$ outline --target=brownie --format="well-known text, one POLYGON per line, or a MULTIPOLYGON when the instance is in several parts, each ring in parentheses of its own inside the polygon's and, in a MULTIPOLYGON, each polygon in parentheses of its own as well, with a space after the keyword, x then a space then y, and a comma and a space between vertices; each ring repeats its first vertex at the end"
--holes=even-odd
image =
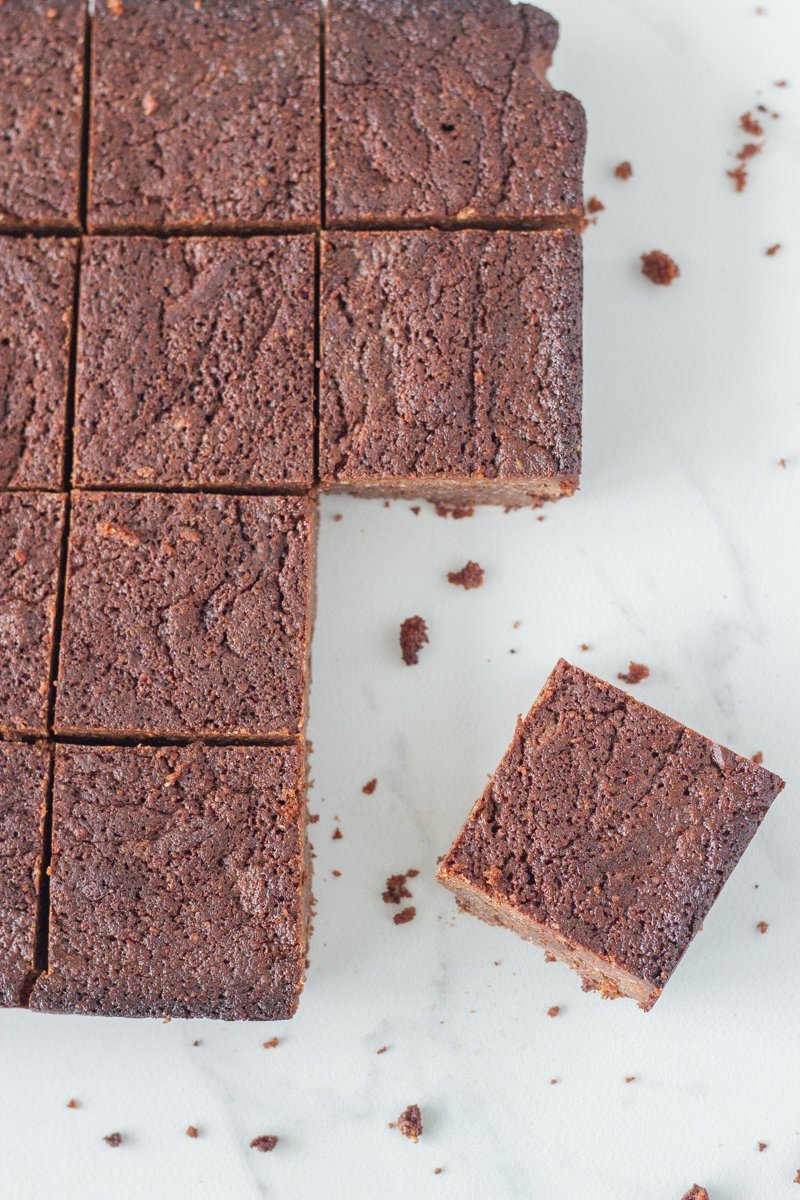
POLYGON ((84 49, 87 6, 80 0, 5 0, 0 7, 0 129, 0 229, 79 229, 84 49))
POLYGON ((558 37, 557 21, 531 5, 497 0, 332 0, 327 4, 326 75, 326 212, 331 226, 484 221, 578 225, 582 212, 582 173, 586 133, 584 109, 572 95, 554 90, 545 78, 558 37))
POLYGON ((44 734, 47 728, 49 690, 54 652, 54 636, 65 500, 61 496, 45 493, 20 492, 0 494, 0 732, 44 734))
POLYGON ((284 1019, 294 1014, 303 984, 311 871, 305 848, 304 747, 209 747, 197 743, 180 748, 58 746, 55 763, 48 969, 34 987, 30 1006, 38 1010, 130 1016, 214 1017, 228 1019, 284 1019))
POLYGON ((438 880, 454 891, 461 907, 491 922, 506 925, 580 971, 587 986, 609 996, 630 995, 646 1010, 656 1001, 783 784, 777 776, 562 660, 556 667, 527 717, 519 722, 512 742, 496 773, 439 868, 438 880))
POLYGON ((0 1006, 16 1006, 24 1003, 34 977, 37 922, 37 899, 39 866, 42 852, 43 820, 49 776, 49 753, 33 745, 0 742, 0 905, 0 1006))
POLYGON ((281 738, 299 733, 305 720, 313 554, 314 506, 300 498, 185 494, 83 492, 74 495, 56 710, 56 730, 61 734, 165 737, 217 735, 241 738, 281 738))
POLYGON ((72 317, 78 247, 77 242, 45 238, 14 238, 0 238, 0 309, 3 313, 3 328, 0 337, 0 487, 26 487, 59 488, 63 481, 65 418, 72 330, 72 317))
POLYGON ((319 10, 317 0, 157 0, 97 0, 92 43, 92 105, 88 216, 91 231, 180 229, 216 227, 250 228, 312 227, 320 218, 320 113, 319 10))
POLYGON ((493 502, 516 506, 572 493, 578 485, 580 465, 581 396, 581 248, 579 236, 570 232, 337 232, 324 237, 321 288, 320 474, 323 487, 373 494, 417 496, 458 504, 493 502))
POLYGON ((123 237, 90 239, 82 268, 77 381, 75 485, 223 486, 305 490, 313 485, 314 240, 309 235, 290 238, 174 238, 123 237))

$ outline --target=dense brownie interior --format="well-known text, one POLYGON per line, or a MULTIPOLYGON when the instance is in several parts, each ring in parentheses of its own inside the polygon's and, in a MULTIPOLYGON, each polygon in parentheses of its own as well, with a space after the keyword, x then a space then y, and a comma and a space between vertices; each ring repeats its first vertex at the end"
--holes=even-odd
POLYGON ((76 391, 75 482, 79 485, 121 484, 157 487, 183 485, 309 489, 313 483, 314 246, 311 236, 288 238, 91 238, 83 260, 76 391))
POLYGON ((33 988, 32 1007, 45 1010, 131 1016, 200 1016, 233 1019, 285 1019, 294 1013, 303 983, 310 879, 305 855, 304 747, 210 747, 197 744, 186 747, 58 747, 55 763, 49 969, 33 988))
POLYGON ((630 994, 647 1009, 655 1002, 783 784, 777 776, 562 660, 517 732, 499 768, 440 866, 438 879, 455 892, 462 906, 525 935, 582 971, 586 983, 609 994, 630 994))
POLYGON ((0 901, 0 1005, 17 1005, 23 1003, 34 976, 37 915, 38 873, 42 847, 42 828, 49 774, 49 752, 33 745, 0 743, 0 901))

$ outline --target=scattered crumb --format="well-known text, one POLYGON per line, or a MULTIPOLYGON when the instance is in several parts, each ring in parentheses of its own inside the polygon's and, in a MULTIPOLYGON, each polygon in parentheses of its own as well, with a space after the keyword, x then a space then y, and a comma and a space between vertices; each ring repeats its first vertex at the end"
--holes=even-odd
POLYGON ((320 819, 320 815, 317 813, 308 813, 307 820, 309 824, 316 824, 320 819))
POLYGON ((271 1038, 263 1043, 263 1048, 267 1050, 275 1048, 279 1045, 279 1039, 276 1035, 271 1038))
POLYGON ((745 165, 741 164, 735 168, 727 171, 727 175, 734 181, 736 193, 741 192, 746 188, 748 176, 745 165))
POLYGON ((745 161, 750 158, 761 152, 763 148, 763 143, 756 143, 750 142, 743 145, 737 154, 737 158, 741 161, 745 161))
POLYGON ((590 645, 585 643, 581 643, 579 649, 584 652, 589 651, 591 647, 590 646, 590 645))
POLYGON ((644 664, 630 661, 628 671, 618 673, 617 678, 629 685, 635 685, 639 683, 650 675, 650 669, 644 664))
POLYGON ((411 898, 412 894, 406 886, 407 878, 415 878, 419 873, 417 869, 409 869, 404 873, 399 873, 388 877, 386 881, 386 889, 382 894, 383 901, 388 904, 400 904, 402 899, 411 898))
POLYGON ((394 915, 393 920, 396 925, 402 925, 408 923, 414 919, 416 915, 416 908, 412 906, 409 906, 394 915))
POLYGON ((595 196, 590 196, 586 204, 587 211, 591 214, 595 214, 605 210, 605 205, 595 196))
POLYGON ((560 1010, 560 1006, 556 1005, 550 1007, 547 1011, 547 1016, 553 1018, 559 1015, 560 1010))
POLYGON ((777 88, 785 88, 789 86, 787 80, 780 80, 774 82, 773 86, 777 88))
POLYGON ((270 1152, 274 1150, 278 1142, 278 1138, 273 1135, 260 1135, 251 1140, 250 1147, 264 1153, 270 1152))
POLYGON ((767 248, 765 252, 767 256, 774 256, 781 248, 781 243, 775 243, 767 248))
POLYGON ((641 255, 642 273, 654 284, 662 286, 669 286, 680 274, 679 268, 672 258, 664 252, 658 250, 654 250, 641 255))
POLYGON ((757 1143, 758 1151, 763 1152, 767 1147, 767 1143, 760 1141, 757 1143))
POLYGON ((439 502, 435 504, 435 511, 437 515, 443 518, 451 517, 454 519, 462 519, 474 516, 474 506, 465 506, 451 505, 439 502))
POLYGON ((192 1042, 193 1047, 197 1047, 201 1045, 201 1040, 197 1039, 192 1042))
POLYGON ((798 1183, 800 1183, 800 1170, 798 1170, 795 1177, 793 1182, 798 1183))
POLYGON ((401 1114, 397 1119, 396 1126, 399 1131, 404 1136, 416 1142, 417 1142, 423 1131, 420 1109, 417 1105, 409 1105, 401 1114))
POLYGON ((342 872, 340 870, 336 869, 332 869, 331 874, 333 877, 337 878, 341 877, 342 872))
POLYGON ((438 1175, 442 1173, 442 1169, 441 1167, 437 1167, 435 1168, 434 1169, 434 1175, 438 1175))
POLYGON ((552 963, 556 961, 556 956, 549 952, 550 951, 545 951, 544 958, 545 963, 552 963))
POLYGON ((343 836, 340 827, 336 826, 333 832, 332 836, 332 840, 342 840, 343 836))
POLYGON ((757 923, 756 927, 759 933, 763 936, 768 930, 768 923, 762 920, 757 923))
POLYGON ((740 118, 739 125, 742 130, 754 137, 758 137, 763 136, 764 131, 762 126, 758 120, 752 116, 751 112, 746 112, 740 118))
POLYGON ((420 506, 416 505, 412 505, 410 510, 415 516, 419 515, 421 510, 420 506))
POLYGON ((198 1136, 198 1128, 192 1125, 189 1125, 186 1130, 186 1135, 195 1140, 198 1136))
POLYGON ((618 163, 614 170, 615 177, 625 181, 631 178, 633 174, 632 164, 628 160, 618 163))
POLYGON ((520 628, 522 624, 521 620, 515 620, 512 627, 515 629, 519 629, 520 628))
POLYGON ((166 1016, 162 1019, 162 1023, 166 1025, 171 1023, 172 1019, 170 1015, 166 1016))
POLYGON ((371 795, 375 792, 377 785, 377 778, 373 778, 366 783, 362 788, 362 792, 366 795, 371 795))
POLYGON ((448 572, 447 578, 451 584, 462 587, 466 590, 482 587, 484 579, 484 569, 476 562, 469 560, 462 569, 457 572, 448 572))
POLYGON ((756 764, 762 764, 764 757, 763 752, 757 750, 751 757, 751 761, 756 764))
POLYGON ((558 1083, 558 1079, 554 1077, 550 1079, 550 1085, 555 1085, 558 1083))
POLYGON ((67 1101, 66 1108, 74 1110, 78 1108, 78 1102, 73 1097, 67 1101))
POLYGON ((384 1045, 376 1050, 376 1054, 381 1055, 385 1053, 390 1048, 386 1045, 384 1045))
POLYGON ((625 1077, 624 1082, 627 1084, 634 1082, 636 1077, 632 1075, 625 1077))
POLYGON ((343 518, 343 514, 341 513, 335 513, 332 518, 334 522, 340 522, 343 518))
POLYGON ((407 665, 414 665, 418 663, 420 651, 423 645, 429 642, 427 625, 422 617, 415 615, 403 621, 400 628, 400 644, 403 661, 407 665))
POLYGON ((121 1133, 117 1132, 113 1132, 103 1138, 106 1144, 113 1148, 117 1147, 121 1144, 123 1139, 121 1133))
POLYGON ((683 1200, 709 1200, 709 1196, 706 1189, 695 1184, 690 1189, 683 1198, 683 1200))
POLYGON ((780 458, 777 465, 782 469, 786 469, 787 465, 787 458, 780 458))

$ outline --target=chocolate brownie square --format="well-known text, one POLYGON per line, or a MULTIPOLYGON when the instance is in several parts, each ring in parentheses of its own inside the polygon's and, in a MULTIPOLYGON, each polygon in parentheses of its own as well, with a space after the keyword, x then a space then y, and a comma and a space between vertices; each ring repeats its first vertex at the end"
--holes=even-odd
POLYGON ((222 736, 233 738, 283 738, 299 733, 305 724, 315 511, 311 501, 298 498, 186 494, 76 492, 73 503, 56 709, 56 731, 63 734, 125 737, 222 736))
POLYGON ((490 922, 507 926, 581 972, 585 987, 609 996, 630 995, 647 1011, 655 1003, 784 783, 777 776, 562 660, 556 667, 527 717, 519 722, 512 742, 496 773, 439 868, 438 880, 454 892, 461 907, 490 922))
POLYGON ((31 1007, 39 1010, 141 1017, 169 1016, 235 1019, 286 1019, 295 1012, 303 983, 310 895, 310 864, 305 847, 304 747, 212 747, 194 744, 170 748, 58 746, 55 764, 48 970, 32 990, 31 1007))
POLYGON ((0 238, 0 309, 4 313, 0 343, 0 487, 60 488, 63 482, 65 415, 72 330, 72 318, 78 242, 45 238, 0 238))
POLYGON ((54 653, 54 628, 61 558, 65 500, 62 496, 45 493, 20 492, 0 494, 0 732, 43 734, 47 731, 48 701, 54 653))
POLYGON ((454 503, 528 504, 574 492, 579 481, 581 414, 581 248, 579 236, 570 232, 428 232, 332 233, 324 237, 321 284, 320 478, 324 487, 372 494, 418 496, 454 503))
POLYGON ((162 0, 97 0, 92 45, 92 103, 88 219, 91 231, 212 228, 259 229, 315 226, 320 212, 320 113, 319 10, 317 0, 162 0))
POLYGON ((314 238, 302 235, 290 238, 94 238, 89 241, 82 266, 77 378, 74 479, 77 486, 113 484, 163 486, 191 485, 304 490, 313 485, 314 238))
POLYGON ((35 973, 38 877, 43 843, 43 824, 49 775, 49 753, 37 746, 26 744, 0 743, 0 926, 0 1006, 16 1006, 24 1003, 35 973))
POLYGON ((0 167, 0 229, 79 229, 84 49, 87 6, 80 0, 5 0, 0 7, 0 167))
POLYGON ((326 186, 329 225, 400 225, 417 222, 451 225, 466 221, 529 222, 537 225, 578 224, 582 215, 582 174, 586 132, 583 108, 572 95, 554 90, 545 77, 558 38, 558 22, 540 9, 503 0, 370 0, 330 0, 327 6, 326 75, 326 186))

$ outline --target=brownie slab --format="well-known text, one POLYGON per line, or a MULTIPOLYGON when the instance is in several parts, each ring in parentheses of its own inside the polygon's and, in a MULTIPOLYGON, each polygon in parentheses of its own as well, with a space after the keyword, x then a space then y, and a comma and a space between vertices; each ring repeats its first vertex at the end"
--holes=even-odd
POLYGON ((86 7, 80 0, 5 0, 0 7, 0 143, 0 229, 80 229, 79 209, 84 50, 86 7))
POLYGON ((78 243, 54 238, 0 238, 0 309, 3 314, 3 327, 0 339, 0 487, 60 488, 63 481, 65 415, 72 330, 72 318, 78 243))
POLYGON ((584 110, 574 96, 554 90, 544 77, 559 35, 556 20, 535 7, 499 0, 340 0, 327 4, 326 75, 326 170, 327 216, 329 225, 394 225, 417 222, 452 224, 467 221, 530 222, 547 225, 579 222, 582 214, 582 174, 586 132, 584 110))
POLYGON ((30 1006, 38 1010, 129 1016, 215 1017, 229 1019, 285 1019, 295 1012, 303 982, 310 892, 310 868, 305 849, 304 747, 212 747, 196 745, 169 748, 60 746, 56 749, 48 970, 34 987, 30 1006))
POLYGON ((56 708, 56 731, 61 734, 165 737, 219 735, 232 738, 283 738, 301 732, 305 719, 313 569, 314 508, 311 501, 298 498, 184 494, 75 493, 73 505, 56 708))
POLYGON ((0 732, 43 734, 47 731, 48 699, 54 650, 53 645, 65 500, 56 494, 19 492, 0 494, 0 732))
POLYGON ((645 1010, 653 1006, 784 783, 777 776, 562 660, 556 667, 527 717, 519 721, 514 739, 496 773, 439 868, 437 879, 455 893, 460 906, 485 920, 511 928, 582 973, 585 987, 609 996, 633 996, 645 1010))
POLYGON ((181 229, 213 226, 240 228, 313 227, 320 214, 320 116, 319 11, 316 0, 203 0, 195 4, 179 0, 97 0, 92 43, 92 109, 87 218, 91 231, 181 229))
POLYGON ((74 480, 77 486, 113 484, 159 486, 194 485, 303 490, 313 485, 314 240, 307 235, 290 238, 91 238, 82 265, 77 382, 74 480))
POLYGON ((581 415, 581 249, 579 237, 571 232, 435 232, 337 232, 324 236, 321 279, 320 478, 325 488, 383 495, 410 495, 457 503, 528 504, 574 492, 579 480, 581 415))
POLYGON ((0 919, 0 1006, 17 1006, 24 1003, 35 974, 38 878, 43 841, 43 821, 49 777, 49 752, 28 744, 0 743, 0 919))

